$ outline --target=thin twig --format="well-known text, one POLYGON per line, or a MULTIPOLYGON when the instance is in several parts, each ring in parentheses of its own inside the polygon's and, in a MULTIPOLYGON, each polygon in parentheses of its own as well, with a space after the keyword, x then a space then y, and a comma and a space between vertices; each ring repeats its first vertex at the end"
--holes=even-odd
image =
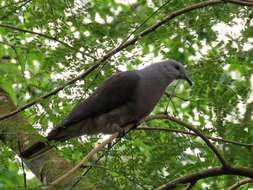
POLYGON ((171 94, 167 92, 165 92, 165 94, 167 97, 168 98, 175 97, 183 101, 190 101, 186 99, 181 97, 174 93, 171 93, 171 94))
MULTIPOLYGON (((176 17, 199 8, 203 8, 208 6, 220 4, 225 2, 222 0, 211 0, 207 1, 194 4, 173 12, 160 21, 141 32, 135 37, 134 38, 127 41, 122 45, 120 45, 117 47, 113 49, 106 54, 90 68, 71 80, 67 82, 63 85, 33 101, 30 102, 11 112, 7 114, 0 116, 0 120, 2 120, 12 116, 26 109, 39 102, 40 100, 45 99, 53 95, 54 95, 68 86, 85 77, 98 67, 100 64, 108 59, 112 56, 121 51, 129 46, 134 44, 140 39, 153 32, 158 28, 164 25, 176 17)), ((235 4, 243 5, 248 6, 253 6, 253 3, 235 0, 230 0, 226 1, 235 4)), ((55 38, 44 34, 41 34, 45 37, 49 37, 49 39, 55 40, 55 38)), ((26 31, 28 30, 20 29, 24 32, 34 32, 32 31, 26 31)), ((17 29, 15 27, 11 26, 10 27, 10 28, 17 29)), ((40 33, 35 33, 36 35, 40 35, 40 33)))
POLYGON ((227 189, 228 190, 235 190, 242 186, 243 185, 250 183, 253 183, 253 179, 251 178, 247 178, 243 179, 237 182, 227 189))
MULTIPOLYGON (((178 133, 194 136, 198 136, 198 135, 192 132, 176 129, 167 128, 153 127, 139 127, 135 129, 137 130, 154 131, 162 131, 169 132, 178 133)), ((235 145, 242 146, 249 149, 253 147, 253 144, 249 144, 243 143, 240 142, 227 139, 220 138, 218 137, 214 137, 208 136, 206 135, 207 138, 213 141, 218 141, 226 143, 234 144, 235 145)))
POLYGON ((0 44, 2 44, 10 47, 13 48, 15 47, 16 48, 28 49, 28 48, 22 45, 17 45, 11 44, 7 42, 3 41, 0 41, 0 44))
MULTIPOLYGON (((105 152, 99 156, 95 162, 96 165, 104 156, 108 154, 108 152, 121 140, 119 139, 117 140, 112 144, 111 144, 105 152)), ((79 182, 80 182, 81 178, 85 176, 93 167, 91 166, 90 165, 87 169, 81 176, 72 186, 73 189, 79 182)), ((127 134, 130 130, 126 132, 127 134)), ((110 144, 109 142, 108 145, 110 144)))
MULTIPOLYGON (((118 132, 113 134, 110 137, 105 140, 100 144, 99 144, 90 151, 79 163, 66 173, 55 180, 49 185, 55 185, 57 184, 70 175, 77 170, 82 166, 89 160, 99 151, 103 149, 107 144, 111 143, 114 139, 118 137, 119 133, 118 132)), ((128 126, 125 130, 125 131, 129 131, 131 128, 131 126, 128 126)))

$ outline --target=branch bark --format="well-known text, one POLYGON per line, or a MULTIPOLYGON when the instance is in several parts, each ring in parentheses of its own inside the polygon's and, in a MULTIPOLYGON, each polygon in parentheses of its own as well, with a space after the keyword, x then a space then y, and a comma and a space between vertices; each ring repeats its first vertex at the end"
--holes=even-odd
POLYGON ((250 183, 252 183, 253 181, 253 179, 251 178, 247 178, 243 179, 237 182, 227 189, 230 190, 236 190, 237 189, 243 185, 250 183))
POLYGON ((171 190, 175 188, 180 184, 185 184, 197 182, 199 180, 204 179, 210 177, 218 176, 223 175, 233 175, 242 176, 246 177, 253 178, 253 169, 241 167, 232 167, 232 166, 227 168, 221 167, 213 168, 204 170, 190 174, 175 179, 157 188, 157 190, 171 190))
MULTIPOLYGON (((85 77, 89 74, 94 70, 99 67, 99 65, 107 60, 112 56, 121 51, 127 48, 128 46, 133 45, 140 39, 155 31, 158 28, 168 23, 168 22, 176 17, 184 14, 191 11, 209 6, 214 5, 225 3, 229 3, 241 5, 246 6, 253 6, 253 3, 247 1, 237 0, 211 0, 207 1, 194 4, 178 10, 171 13, 163 19, 155 24, 147 28, 138 34, 135 37, 124 42, 117 47, 113 49, 107 53, 95 63, 94 62, 90 68, 71 80, 67 82, 63 85, 42 96, 37 99, 26 104, 9 113, 0 116, 0 120, 2 120, 12 116, 26 109, 39 102, 40 100, 45 99, 51 96, 56 94, 63 89, 68 86, 85 77)), ((44 34, 37 33, 23 29, 18 28, 13 26, 2 24, 0 24, 0 27, 3 27, 11 29, 29 33, 37 35, 57 41, 54 37, 48 36, 44 34)), ((70 45, 60 42, 58 42, 64 44, 68 47, 70 45)))

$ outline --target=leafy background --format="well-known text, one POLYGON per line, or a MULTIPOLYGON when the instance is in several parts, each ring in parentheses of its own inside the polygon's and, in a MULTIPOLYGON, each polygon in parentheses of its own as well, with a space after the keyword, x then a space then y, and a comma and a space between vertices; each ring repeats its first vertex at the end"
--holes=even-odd
MULTIPOLYGON (((112 57, 105 66, 93 72, 85 78, 66 88, 56 95, 40 102, 22 113, 26 120, 30 122, 41 134, 45 134, 55 125, 81 100, 86 98, 97 86, 114 73, 125 70, 131 70, 156 61, 168 58, 172 58, 184 63, 194 84, 191 89, 184 81, 174 83, 167 89, 168 93, 174 93, 186 100, 174 97, 170 99, 163 97, 152 114, 167 112, 197 126, 207 135, 220 137, 246 143, 251 143, 253 139, 252 123, 252 116, 245 114, 246 107, 251 113, 253 97, 252 93, 253 79, 252 75, 253 63, 253 32, 252 21, 253 11, 249 7, 227 4, 220 5, 199 9, 176 18, 147 37, 143 38, 137 43, 112 57)), ((10 64, 0 64, 0 86, 8 92, 17 106, 23 105, 28 101, 33 100, 68 81, 93 64, 93 57, 97 59, 116 46, 134 32, 134 35, 176 10, 199 1, 195 0, 170 1, 156 0, 125 1, 113 0, 76 1, 68 0, 51 1, 47 0, 24 1, 0 0, 0 23, 8 24, 20 28, 45 34, 65 43, 60 43, 53 39, 11 29, 0 27, 0 57, 7 55, 11 57, 10 64), (150 17, 160 6, 159 12, 150 17)), ((153 189, 170 180, 183 175, 219 164, 214 155, 200 139, 190 136, 174 133, 138 130, 132 132, 106 155, 86 176, 96 185, 102 189, 153 189)), ((23 178, 19 158, 13 154, 9 148, 1 144, 0 151, 0 187, 8 189, 23 186, 23 178)), ((87 138, 74 139, 64 143, 60 146, 58 151, 68 160, 73 163, 77 163, 92 147, 98 138, 104 138, 100 135, 87 138)), ((215 142, 227 159, 234 165, 240 165, 252 167, 252 151, 244 147, 215 142)), ((241 178, 228 176, 203 179, 195 185, 193 189, 225 189, 241 178)), ((144 126, 183 129, 179 125, 165 120, 156 120, 143 124, 144 126)), ((39 185, 39 181, 35 177, 28 180, 29 187, 39 185)), ((246 185, 243 189, 249 189, 250 185, 246 185)))

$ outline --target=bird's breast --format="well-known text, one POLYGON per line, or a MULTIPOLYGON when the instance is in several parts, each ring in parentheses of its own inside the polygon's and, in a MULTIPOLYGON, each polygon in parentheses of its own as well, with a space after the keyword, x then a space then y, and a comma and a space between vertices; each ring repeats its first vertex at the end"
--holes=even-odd
POLYGON ((167 86, 163 81, 155 80, 156 79, 152 80, 147 80, 140 85, 141 86, 136 93, 136 112, 143 116, 147 116, 154 108, 162 96, 167 86))

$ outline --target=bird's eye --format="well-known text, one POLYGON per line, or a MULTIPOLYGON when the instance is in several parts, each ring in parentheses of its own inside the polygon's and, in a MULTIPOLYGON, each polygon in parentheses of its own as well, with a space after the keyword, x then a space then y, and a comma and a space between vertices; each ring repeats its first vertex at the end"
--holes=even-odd
POLYGON ((176 70, 179 70, 179 66, 177 64, 175 67, 176 70))

